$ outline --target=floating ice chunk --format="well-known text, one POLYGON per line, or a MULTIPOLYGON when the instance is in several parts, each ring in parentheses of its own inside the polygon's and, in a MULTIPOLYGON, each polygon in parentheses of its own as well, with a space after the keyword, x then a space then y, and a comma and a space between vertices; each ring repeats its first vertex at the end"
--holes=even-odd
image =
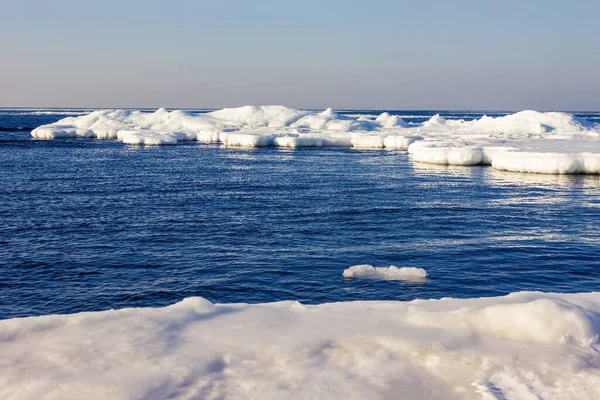
POLYGON ((357 135, 352 137, 351 141, 353 147, 357 148, 376 149, 385 148, 385 137, 380 135, 357 135))
POLYGON ((446 125, 447 124, 447 120, 443 117, 440 116, 440 114, 435 114, 437 115, 432 116, 429 120, 424 123, 423 126, 428 127, 442 127, 446 125))
POLYGON ((483 154, 481 148, 464 147, 466 148, 452 148, 448 150, 447 155, 447 163, 450 165, 457 165, 461 166, 476 165, 481 164, 483 159, 483 154))
POLYGON ((399 268, 395 266, 385 267, 375 267, 365 264, 363 265, 356 265, 344 270, 343 275, 344 278, 359 278, 370 279, 393 280, 402 280, 407 281, 424 280, 428 274, 423 268, 409 267, 403 267, 399 268))
POLYGON ((420 144, 422 142, 418 142, 413 145, 409 146, 409 151, 415 161, 427 163, 447 165, 468 166, 481 164, 484 159, 482 149, 474 147, 443 147, 427 146, 420 144))
POLYGON ((93 131, 86 129, 78 129, 71 126, 67 126, 56 125, 52 126, 42 126, 35 129, 31 132, 32 137, 39 139, 73 138, 91 138, 96 137, 93 131))
POLYGON ((270 135, 260 134, 230 133, 221 137, 222 142, 228 146, 253 147, 262 147, 273 146, 274 136, 270 135))
POLYGON ((210 144, 211 143, 216 143, 220 142, 220 136, 219 132, 213 132, 207 131, 209 132, 197 132, 196 135, 196 140, 200 143, 210 144))
POLYGON ((384 139, 384 147, 390 149, 407 150, 411 143, 418 139, 416 137, 402 136, 386 136, 384 139))
POLYGON ((594 128, 596 125, 582 118, 576 117, 570 114, 559 112, 540 112, 529 110, 525 110, 516 113, 494 118, 485 116, 478 120, 464 123, 464 126, 479 132, 496 132, 521 133, 529 133, 540 134, 552 132, 563 132, 586 131, 594 128))
POLYGON ((378 149, 382 148, 408 150, 415 161, 445 165, 492 165, 496 168, 511 171, 560 174, 571 173, 597 174, 600 149, 600 124, 565 113, 546 113, 526 111, 495 118, 485 116, 478 120, 450 120, 437 115, 422 124, 407 124, 398 116, 385 113, 378 116, 350 115, 339 114, 330 109, 319 112, 296 110, 280 106, 247 106, 198 114, 179 110, 171 111, 160 109, 152 113, 128 110, 102 110, 83 115, 65 118, 55 123, 39 127, 32 131, 32 137, 42 139, 85 137, 117 138, 119 131, 138 132, 120 135, 126 143, 149 144, 172 144, 187 140, 196 140, 201 143, 222 143, 229 146, 260 147, 264 146, 301 147, 348 147, 378 149))
POLYGON ((280 147, 288 147, 292 148, 305 147, 323 147, 323 139, 315 137, 310 137, 288 136, 283 136, 281 137, 276 137, 274 140, 274 145, 280 147))
POLYGON ((117 138, 126 144, 143 145, 173 145, 178 143, 178 140, 188 140, 189 136, 184 133, 176 133, 164 132, 146 131, 122 130, 117 133, 117 138))
POLYGON ((330 108, 320 113, 312 114, 307 114, 293 124, 292 127, 299 128, 306 128, 312 130, 348 131, 356 121, 355 119, 347 116, 337 114, 330 108))
POLYGON ((379 123, 384 128, 404 127, 405 128, 409 127, 408 123, 406 123, 403 119, 396 115, 391 115, 385 112, 378 116, 375 121, 379 123))
POLYGON ((289 126, 302 117, 309 114, 309 112, 297 110, 281 106, 246 106, 237 108, 227 108, 211 112, 206 114, 207 116, 219 119, 230 125, 242 127, 263 127, 280 128, 289 126))
POLYGON ((600 154, 584 153, 545 153, 514 151, 508 151, 495 154, 492 161, 492 167, 496 169, 514 172, 520 172, 550 174, 600 174, 600 154))
POLYGON ((172 132, 168 133, 174 136, 175 136, 178 141, 193 141, 197 140, 197 135, 193 133, 187 132, 172 132))
POLYGON ((322 139, 322 146, 325 147, 352 147, 352 139, 349 137, 325 137, 323 138, 322 139))
POLYGON ((481 165, 492 165, 492 161, 496 155, 501 152, 517 150, 513 147, 499 146, 486 146, 481 149, 482 151, 482 158, 481 165))

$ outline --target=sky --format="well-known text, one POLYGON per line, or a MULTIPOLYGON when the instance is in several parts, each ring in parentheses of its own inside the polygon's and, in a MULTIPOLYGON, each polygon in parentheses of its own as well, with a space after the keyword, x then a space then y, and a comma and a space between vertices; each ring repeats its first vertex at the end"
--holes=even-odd
POLYGON ((105 0, 100 2, 74 1, 0 0, 0 107, 138 107, 215 108, 275 104, 299 108, 378 109, 475 109, 600 110, 600 2, 596 0, 564 1, 492 1, 428 1, 376 0, 356 2, 351 0, 255 1, 217 0, 205 1, 105 0))

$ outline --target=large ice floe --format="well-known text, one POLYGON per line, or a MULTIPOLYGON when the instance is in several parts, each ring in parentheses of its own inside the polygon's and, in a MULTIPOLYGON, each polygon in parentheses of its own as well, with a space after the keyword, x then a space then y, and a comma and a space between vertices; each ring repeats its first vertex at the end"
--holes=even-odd
POLYGON ((477 120, 449 120, 437 115, 423 123, 408 123, 397 116, 384 113, 378 116, 342 115, 330 109, 320 112, 297 110, 279 106, 248 106, 202 113, 160 109, 153 113, 128 110, 99 110, 85 115, 69 117, 52 124, 41 126, 32 131, 32 136, 39 139, 76 138, 118 139, 128 144, 145 145, 170 145, 185 141, 197 141, 201 143, 221 143, 228 146, 261 147, 350 147, 366 149, 386 149, 407 150, 415 161, 447 165, 489 165, 499 170, 552 174, 600 174, 600 124, 567 113, 526 111, 495 118, 485 116, 477 120))
POLYGON ((338 399, 600 399, 600 358, 598 338, 600 331, 600 293, 562 294, 519 292, 504 297, 464 299, 418 300, 407 302, 348 302, 310 306, 291 301, 266 304, 214 304, 202 298, 189 298, 169 307, 129 309, 0 320, 0 398, 5 399, 338 399))

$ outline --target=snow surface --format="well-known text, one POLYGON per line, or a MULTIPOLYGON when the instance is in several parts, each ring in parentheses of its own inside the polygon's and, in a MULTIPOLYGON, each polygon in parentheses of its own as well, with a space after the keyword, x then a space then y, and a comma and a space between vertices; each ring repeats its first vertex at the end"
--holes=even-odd
POLYGON ((356 265, 344 270, 343 277, 348 278, 380 279, 387 280, 421 281, 424 281, 427 276, 427 272, 423 268, 409 267, 403 267, 399 268, 395 266, 385 267, 375 267, 365 264, 363 265, 356 265))
POLYGON ((189 298, 166 308, 145 308, 0 320, 0 398, 5 399, 307 399, 589 399, 600 399, 600 358, 598 339, 600 332, 600 293, 560 294, 520 292, 503 297, 471 299, 416 300, 411 302, 349 302, 310 306, 291 301, 267 304, 213 304, 202 298, 189 298))
POLYGON ((228 146, 255 147, 275 146, 280 147, 351 147, 365 149, 391 149, 408 151, 415 161, 445 165, 490 165, 495 169, 507 171, 552 174, 600 174, 600 124, 565 113, 528 111, 497 117, 485 116, 477 120, 449 120, 437 115, 422 123, 408 123, 398 116, 385 113, 378 115, 341 115, 330 109, 320 112, 298 110, 279 106, 246 106, 198 114, 179 110, 171 111, 160 109, 153 113, 130 110, 102 110, 79 116, 67 117, 53 124, 40 126, 31 132, 36 139, 80 138, 118 139, 128 144, 143 145, 164 145, 193 140, 202 143, 221 143, 228 146))

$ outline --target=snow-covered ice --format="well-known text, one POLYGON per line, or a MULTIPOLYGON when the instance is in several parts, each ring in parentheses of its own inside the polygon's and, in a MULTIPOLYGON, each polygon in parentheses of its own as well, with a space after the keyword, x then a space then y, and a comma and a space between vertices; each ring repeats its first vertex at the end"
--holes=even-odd
POLYGON ((520 291, 504 297, 463 299, 419 300, 408 302, 349 302, 310 306, 291 301, 266 304, 213 304, 202 298, 189 298, 172 306, 0 320, 0 399, 282 399, 318 398, 323 399, 381 399, 388 398, 423 399, 600 399, 600 357, 598 339, 600 332, 600 293, 560 294, 520 291))
POLYGON ((348 278, 380 279, 385 280, 423 281, 427 276, 426 269, 414 267, 401 267, 399 268, 395 266, 385 267, 374 267, 367 264, 355 265, 343 271, 343 277, 348 278))
POLYGON ((493 168, 507 171, 552 174, 600 174, 600 124, 567 113, 524 111, 494 118, 485 116, 476 120, 450 120, 437 115, 422 123, 408 123, 398 116, 385 113, 378 115, 342 115, 330 109, 319 112, 299 110, 278 106, 247 106, 198 114, 179 110, 171 111, 160 109, 153 113, 128 110, 100 110, 84 115, 67 117, 53 124, 41 126, 32 131, 32 137, 40 139, 69 138, 84 138, 117 139, 129 144, 160 145, 192 140, 202 143, 222 143, 228 146, 257 147, 273 146, 282 147, 351 147, 365 149, 384 149, 407 150, 415 161, 445 165, 489 165, 493 168))
POLYGON ((131 131, 127 130, 119 130, 117 136, 123 143, 141 145, 139 144, 152 145, 164 145, 177 144, 178 142, 196 140, 195 136, 182 132, 168 132, 136 130, 131 131))

